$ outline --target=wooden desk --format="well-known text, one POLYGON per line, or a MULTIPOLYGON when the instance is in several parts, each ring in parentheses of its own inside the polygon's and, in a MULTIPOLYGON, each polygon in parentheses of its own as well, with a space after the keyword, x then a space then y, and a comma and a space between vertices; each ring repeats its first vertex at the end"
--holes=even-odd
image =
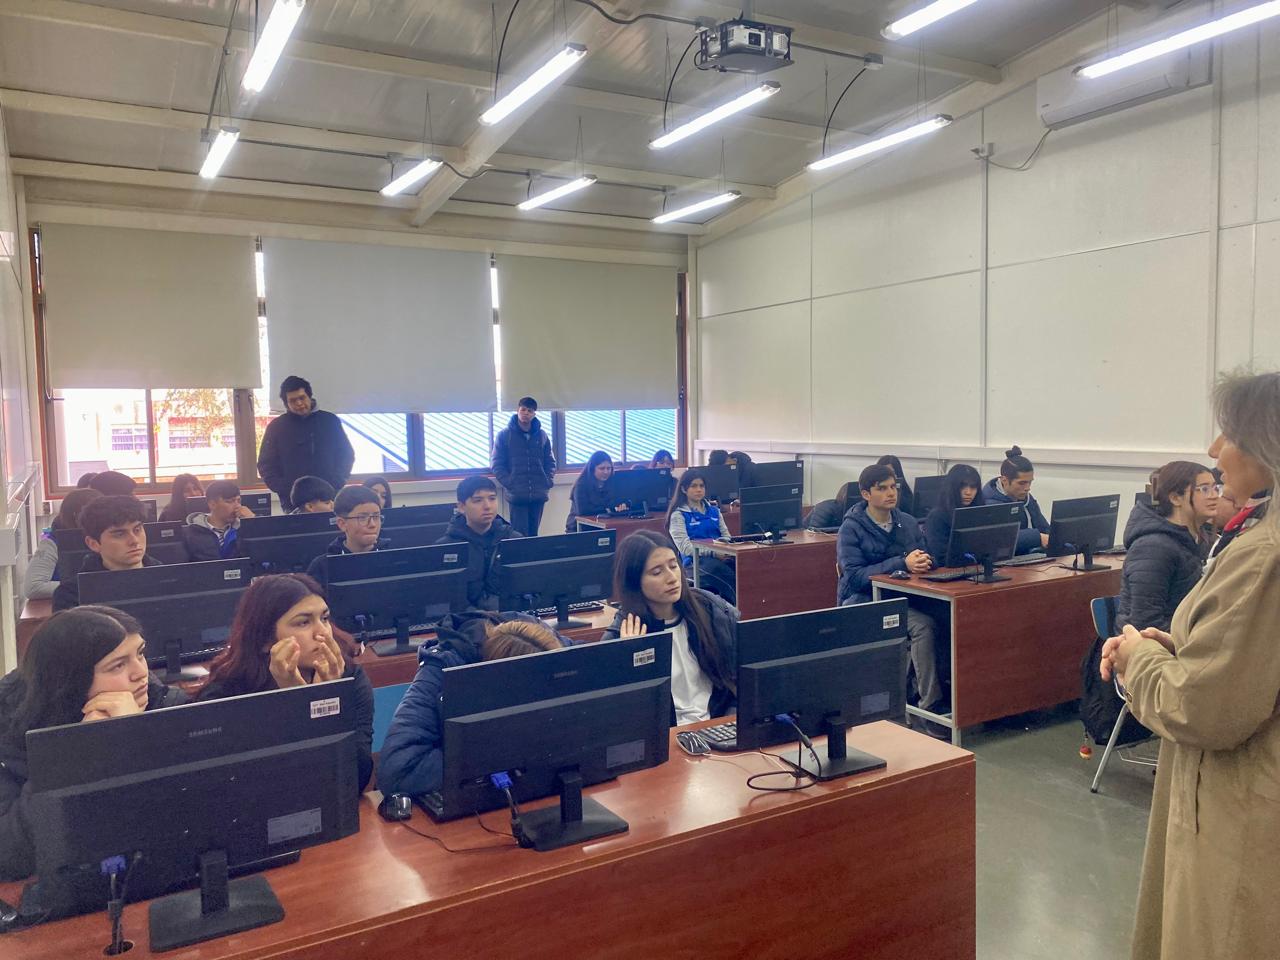
MULTIPOLYGON (((750 752, 715 760, 688 758, 672 741, 670 762, 587 790, 630 824, 629 833, 544 854, 505 846, 471 819, 436 825, 418 811, 410 822, 453 846, 497 846, 503 849, 454 855, 398 824, 386 824, 375 813, 376 793, 362 799, 360 834, 303 852, 300 862, 266 873, 287 914, 281 923, 158 955, 171 960, 403 960, 420 957, 478 960, 593 958, 816 958, 878 960, 972 960, 976 955, 975 769, 972 755, 883 721, 850 731, 849 743, 887 759, 889 768, 791 793, 760 793, 745 788, 747 775, 779 768, 775 762, 750 752)), ((109 933, 104 913, 5 935, 4 956, 31 960, 88 960, 100 958, 109 933)), ((123 933, 136 944, 128 958, 149 958, 146 903, 125 907, 123 933)), ((506 829, 504 811, 484 816, 492 830, 506 829)), ((19 884, 5 884, 0 897, 15 902, 19 884)))
POLYGON ((18 662, 21 663, 32 636, 52 615, 52 598, 31 600, 27 601, 20 614, 16 632, 16 649, 18 662))
MULTIPOLYGON (((417 670, 416 644, 413 652, 388 656, 379 656, 368 648, 356 659, 375 688, 412 682, 417 670)), ((605 604, 602 610, 581 612, 572 617, 589 622, 590 626, 566 630, 564 635, 578 643, 597 642, 612 623, 617 609, 605 604)), ((427 633, 414 638, 415 644, 432 637, 434 633, 427 633)))
POLYGON ((711 540, 692 541, 694 549, 694 584, 699 583, 698 560, 703 553, 735 559, 737 606, 744 620, 828 608, 835 605, 837 593, 836 557, 836 535, 806 531, 790 531, 787 536, 789 542, 777 545, 754 543, 729 544, 711 540))
POLYGON ((616 529, 619 544, 628 535, 640 530, 651 530, 667 535, 668 525, 665 513, 650 513, 646 517, 640 518, 616 517, 576 517, 578 532, 595 529, 616 529))
MULTIPOLYGON (((1080 662, 1096 637, 1089 605, 1094 597, 1117 595, 1120 591, 1123 556, 1103 556, 1096 561, 1111 566, 1109 570, 1084 573, 1060 568, 1056 561, 1034 566, 996 568, 1011 580, 989 585, 966 581, 932 583, 917 576, 907 581, 881 576, 873 577, 873 599, 905 596, 928 598, 950 615, 951 698, 950 715, 946 717, 908 707, 910 711, 952 728, 954 743, 959 744, 963 727, 1080 698, 1080 662)), ((939 640, 945 625, 939 621, 939 640)))

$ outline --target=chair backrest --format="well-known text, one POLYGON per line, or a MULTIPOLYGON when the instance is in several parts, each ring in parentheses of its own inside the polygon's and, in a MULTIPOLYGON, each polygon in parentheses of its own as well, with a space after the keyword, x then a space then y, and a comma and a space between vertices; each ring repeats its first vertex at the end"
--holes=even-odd
POLYGON ((1090 603, 1091 614, 1098 637, 1104 640, 1115 635, 1115 623, 1118 598, 1113 596, 1093 598, 1090 603))

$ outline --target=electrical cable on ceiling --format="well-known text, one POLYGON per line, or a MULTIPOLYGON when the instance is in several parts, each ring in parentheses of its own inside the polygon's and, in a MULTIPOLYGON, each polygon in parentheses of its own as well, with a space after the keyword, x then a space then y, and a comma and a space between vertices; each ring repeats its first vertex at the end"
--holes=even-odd
POLYGON ((630 19, 618 17, 608 12, 592 0, 574 0, 591 8, 611 22, 620 25, 630 25, 645 19, 650 19, 672 23, 689 24, 694 22, 686 19, 660 14, 648 13, 642 13, 630 19))
POLYGON ((699 33, 692 38, 677 62, 676 66, 671 75, 664 98, 663 107, 663 131, 667 131, 667 118, 668 108, 673 87, 680 68, 685 58, 688 54, 693 45, 699 41, 701 34, 699 33))
POLYGON ((1041 150, 1049 135, 1053 132, 1052 129, 1047 129, 1032 151, 1022 163, 1017 165, 1009 165, 998 163, 986 157, 988 163, 999 168, 1016 172, 1024 172, 1032 166, 1041 150))
POLYGON ((865 66, 859 70, 849 82, 837 99, 828 116, 824 128, 822 143, 822 155, 826 156, 826 150, 828 134, 836 112, 841 102, 857 80, 868 70, 865 66))
POLYGON ((495 104, 498 98, 498 86, 503 49, 505 45, 505 40, 513 17, 522 0, 515 0, 510 11, 504 26, 499 43, 498 48, 494 72, 493 96, 495 104))

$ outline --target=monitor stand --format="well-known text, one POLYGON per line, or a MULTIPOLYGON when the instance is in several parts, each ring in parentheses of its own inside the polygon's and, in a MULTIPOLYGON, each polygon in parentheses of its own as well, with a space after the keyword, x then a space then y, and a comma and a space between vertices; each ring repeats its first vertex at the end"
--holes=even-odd
POLYGON ((275 923, 284 918, 284 910, 265 877, 257 875, 230 881, 228 877, 228 866, 225 850, 204 852, 200 858, 200 889, 174 894, 152 902, 149 909, 150 950, 160 952, 275 923))
POLYGON ((801 762, 797 763, 782 757, 778 758, 820 781, 827 781, 887 767, 887 763, 884 759, 861 751, 849 749, 846 742, 846 732, 853 725, 837 718, 825 721, 827 741, 825 761, 818 765, 811 754, 805 753, 801 762))
POLYGON ((628 823, 611 812, 603 805, 582 795, 583 782, 580 773, 574 771, 557 774, 560 796, 560 805, 520 813, 520 844, 542 852, 580 844, 597 838, 625 832, 629 829, 628 823))
POLYGON ((368 645, 377 656, 381 657, 415 653, 416 645, 411 642, 410 633, 410 617, 397 617, 395 621, 396 633, 396 639, 376 641, 368 645))
POLYGON ((982 558, 983 570, 971 578, 971 582, 983 584, 993 583, 1012 580, 1010 576, 999 575, 995 573, 994 562, 992 555, 987 555, 982 558))
POLYGON ((547 620, 543 622, 556 631, 562 631, 577 628, 585 628, 592 625, 587 621, 570 619, 568 610, 569 602, 566 597, 556 597, 556 621, 547 620))
POLYGON ((171 685, 184 682, 192 682, 203 678, 208 672, 207 668, 201 667, 184 667, 181 660, 182 646, 182 639, 175 639, 167 642, 164 649, 165 655, 165 671, 161 678, 164 683, 171 685))
POLYGON ((1111 569, 1109 565, 1093 563, 1093 550, 1091 546, 1086 546, 1081 549, 1084 559, 1084 564, 1080 566, 1073 566, 1072 569, 1087 572, 1106 570, 1111 569))

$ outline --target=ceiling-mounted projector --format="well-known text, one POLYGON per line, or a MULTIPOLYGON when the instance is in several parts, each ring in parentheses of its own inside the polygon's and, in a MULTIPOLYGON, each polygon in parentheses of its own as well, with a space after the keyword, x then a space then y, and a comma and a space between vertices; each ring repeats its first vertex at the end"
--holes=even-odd
POLYGON ((701 35, 701 60, 704 65, 724 72, 763 74, 791 64, 791 29, 741 18, 724 22, 704 30, 701 35))

